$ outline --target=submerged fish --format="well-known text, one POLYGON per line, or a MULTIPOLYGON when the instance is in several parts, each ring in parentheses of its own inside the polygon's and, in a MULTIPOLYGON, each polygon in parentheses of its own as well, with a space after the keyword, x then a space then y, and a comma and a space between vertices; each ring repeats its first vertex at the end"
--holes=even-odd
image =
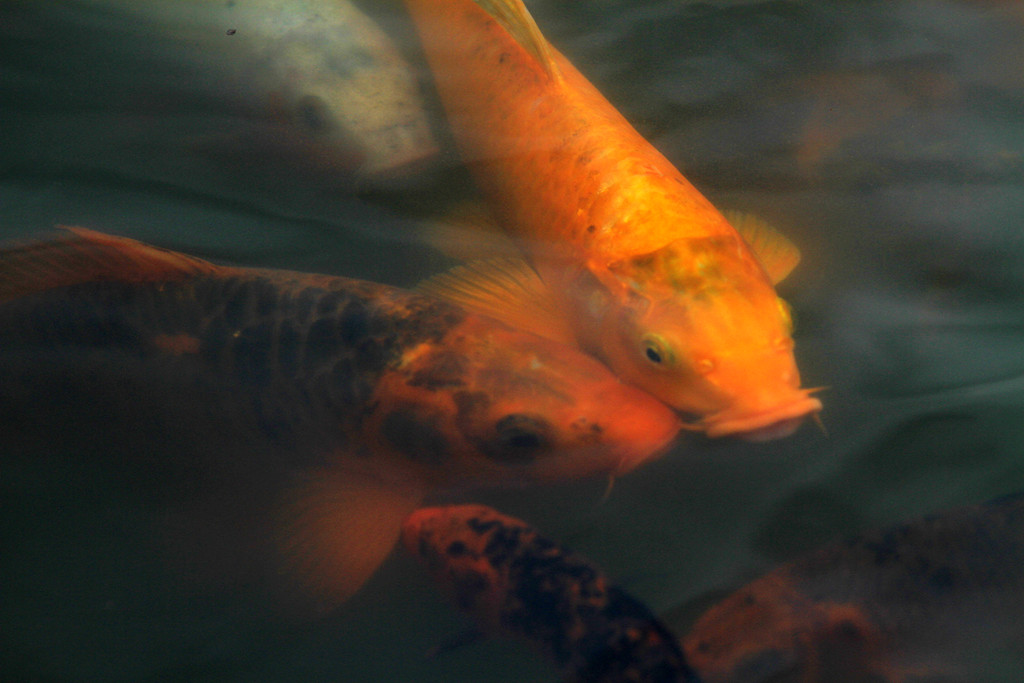
POLYGON ((1015 661, 1016 681, 1024 670, 1024 506, 1024 495, 1015 495, 980 506, 964 508, 863 535, 831 545, 777 569, 738 590, 700 617, 683 642, 687 657, 706 682, 761 683, 786 680, 798 683, 1011 680, 1002 675, 986 679, 987 666, 1015 661))
POLYGON ((421 167, 438 149, 413 69, 378 22, 349 0, 247 0, 240 2, 197 0, 54 0, 43 4, 29 0, 5 0, 0 6, 0 83, 8 96, 0 110, 12 135, 0 137, 11 164, 105 170, 202 189, 230 185, 237 190, 256 178, 279 192, 293 176, 332 187, 350 182, 373 182, 421 167))
POLYGON ((672 635, 642 603, 608 581, 595 565, 544 537, 526 523, 481 505, 420 508, 405 520, 402 529, 403 544, 453 596, 459 607, 473 616, 485 631, 527 639, 557 663, 562 680, 595 683, 697 681, 672 635))
POLYGON ((544 38, 520 0, 406 0, 424 47, 454 137, 500 225, 521 244, 533 269, 519 269, 517 277, 541 281, 520 288, 536 299, 546 297, 550 303, 522 310, 524 297, 504 292, 477 269, 458 273, 432 288, 468 305, 500 314, 554 337, 566 325, 551 321, 552 313, 568 322, 571 339, 607 363, 623 380, 643 388, 679 410, 701 416, 700 424, 711 437, 737 433, 756 440, 785 436, 822 405, 801 386, 794 358, 789 309, 772 287, 794 267, 799 254, 784 238, 761 224, 751 226, 747 240, 544 38))
POLYGON ((364 582, 397 541, 401 521, 429 491, 483 484, 519 484, 625 472, 662 452, 680 428, 675 413, 648 395, 621 383, 603 365, 575 350, 424 296, 377 284, 332 276, 222 266, 122 238, 73 227, 65 236, 0 250, 0 410, 6 418, 0 445, 9 448, 18 432, 33 442, 116 452, 109 464, 154 499, 215 501, 237 494, 268 519, 270 535, 285 568, 326 601, 342 601, 364 582))

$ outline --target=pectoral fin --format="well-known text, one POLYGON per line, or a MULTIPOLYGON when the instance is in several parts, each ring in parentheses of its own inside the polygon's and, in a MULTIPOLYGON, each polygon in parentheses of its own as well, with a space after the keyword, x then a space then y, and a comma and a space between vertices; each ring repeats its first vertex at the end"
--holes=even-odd
POLYGON ((758 217, 742 212, 729 211, 724 213, 725 217, 740 234, 755 253, 774 285, 779 283, 796 267, 801 257, 799 249, 788 239, 758 217))
POLYGON ((285 575, 296 582, 305 593, 319 602, 321 610, 333 608, 344 602, 364 584, 388 555, 398 539, 402 520, 420 504, 424 493, 417 487, 385 483, 371 476, 338 469, 327 469, 308 474, 286 494, 279 511, 275 540, 285 575))
POLYGON ((423 281, 417 288, 420 292, 450 301, 474 313, 497 319, 517 329, 527 331, 565 344, 576 345, 575 337, 556 299, 534 270, 522 259, 503 258, 472 262, 423 281))

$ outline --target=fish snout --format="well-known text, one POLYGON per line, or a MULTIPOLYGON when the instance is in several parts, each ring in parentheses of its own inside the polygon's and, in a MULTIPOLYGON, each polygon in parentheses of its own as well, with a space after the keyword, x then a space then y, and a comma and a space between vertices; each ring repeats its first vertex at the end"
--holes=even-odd
POLYGON ((611 474, 618 476, 630 471, 642 464, 664 454, 682 428, 682 422, 677 413, 656 398, 637 388, 617 382, 594 397, 594 409, 599 414, 595 419, 604 447, 616 464, 611 470, 611 474))
POLYGON ((763 442, 786 437, 795 432, 806 418, 821 411, 822 405, 819 400, 810 396, 808 390, 797 389, 783 395, 770 403, 753 403, 738 401, 728 408, 705 417, 701 422, 708 437, 738 436, 748 441, 763 442))

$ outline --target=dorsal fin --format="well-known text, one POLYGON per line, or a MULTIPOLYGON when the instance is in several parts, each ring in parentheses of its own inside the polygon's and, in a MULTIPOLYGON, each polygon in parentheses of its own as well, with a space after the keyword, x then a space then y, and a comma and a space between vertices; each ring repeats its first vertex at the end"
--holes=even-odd
POLYGON ((559 72, 550 47, 533 18, 521 0, 474 0, 478 5, 498 21, 502 26, 542 67, 550 77, 559 78, 559 72))
POLYGON ((755 253, 773 283, 777 284, 788 276, 800 261, 801 255, 799 249, 788 239, 763 220, 751 214, 737 211, 724 211, 723 214, 730 223, 739 233, 755 253))
POLYGON ((65 232, 51 239, 34 241, 0 250, 0 302, 51 289, 101 281, 137 283, 179 280, 199 274, 210 274, 231 270, 202 260, 172 251, 150 246, 131 239, 109 235, 83 228, 61 226, 65 232))
POLYGON ((565 344, 576 345, 576 340, 572 330, 561 311, 559 304, 535 271, 521 258, 499 258, 485 261, 475 261, 434 276, 420 283, 416 289, 420 292, 452 302, 474 313, 497 319, 516 329, 527 331, 565 344))

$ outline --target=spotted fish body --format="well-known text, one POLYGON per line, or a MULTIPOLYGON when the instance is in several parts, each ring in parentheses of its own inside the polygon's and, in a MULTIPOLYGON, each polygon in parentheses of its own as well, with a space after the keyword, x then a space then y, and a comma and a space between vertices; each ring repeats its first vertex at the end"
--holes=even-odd
POLYGON ((487 632, 528 639, 556 663, 564 681, 593 682, 645 682, 696 681, 671 633, 640 602, 610 582, 592 563, 552 542, 525 523, 484 506, 470 505, 419 509, 403 523, 403 542, 406 548, 421 559, 435 579, 452 593, 459 607, 474 617, 487 632))
POLYGON ((324 275, 224 267, 126 239, 78 229, 61 237, 0 250, 0 408, 11 417, 6 435, 29 430, 37 442, 65 438, 73 444, 103 443, 122 455, 116 466, 137 469, 135 481, 155 477, 162 492, 174 481, 186 496, 204 492, 215 499, 238 483, 248 496, 267 489, 267 508, 278 498, 288 521, 276 532, 282 544, 306 559, 295 560, 337 598, 349 595, 394 546, 402 519, 428 491, 482 484, 514 484, 624 472, 665 449, 679 427, 674 414, 654 399, 617 381, 603 366, 582 354, 433 299, 383 285, 324 275))
POLYGON ((779 568, 750 583, 704 613, 682 642, 688 658, 706 682, 758 683, 781 680, 801 683, 1010 680, 985 670, 991 661, 1015 660, 1016 681, 1024 668, 1024 501, 1024 495, 1014 495, 984 505, 960 509, 835 543, 779 568))

